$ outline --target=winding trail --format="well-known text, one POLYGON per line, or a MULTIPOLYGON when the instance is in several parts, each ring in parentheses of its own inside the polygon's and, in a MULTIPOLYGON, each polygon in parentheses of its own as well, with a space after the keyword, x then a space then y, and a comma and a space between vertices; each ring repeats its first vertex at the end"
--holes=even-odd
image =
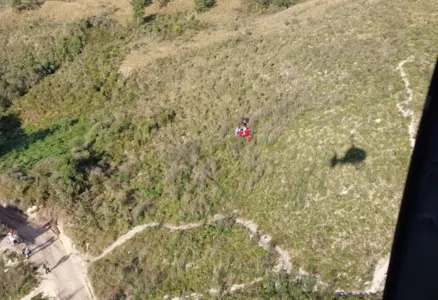
MULTIPOLYGON (((219 214, 209 220, 179 225, 154 222, 134 227, 125 234, 121 236, 113 243, 102 251, 99 256, 93 257, 82 255, 77 251, 69 238, 63 233, 62 228, 52 228, 52 225, 47 226, 49 222, 35 215, 29 218, 9 209, 0 207, 0 221, 15 229, 33 251, 30 260, 38 266, 45 263, 53 270, 48 274, 43 274, 40 268, 41 281, 38 287, 21 300, 29 300, 40 293, 55 299, 84 300, 92 300, 97 299, 94 295, 90 281, 87 276, 87 268, 89 264, 102 259, 113 252, 117 248, 130 240, 137 234, 152 228, 162 228, 172 231, 183 231, 198 228, 225 220, 231 220, 242 227, 257 241, 258 245, 266 251, 277 255, 279 261, 272 271, 279 272, 283 270, 290 274, 292 270, 292 265, 289 253, 280 246, 271 244, 272 237, 260 231, 255 221, 219 214)), ((386 274, 388 259, 379 263, 375 271, 373 283, 365 291, 337 291, 337 295, 352 295, 359 296, 378 292, 382 289, 386 274)), ((236 291, 248 288, 261 281, 263 278, 257 278, 250 282, 234 284, 221 294, 230 294, 236 291)), ((195 293, 183 298, 171 298, 174 299, 195 299, 203 296, 195 293)), ((301 270, 297 279, 304 278, 309 276, 305 271, 301 270)), ((219 294, 218 289, 212 288, 208 292, 211 296, 219 294)), ((317 286, 324 290, 328 285, 318 280, 317 286)), ((0 241, 1 250, 5 241, 0 241)), ((21 252, 21 248, 16 248, 17 252, 21 252)))
MULTIPOLYGON (((151 228, 163 228, 173 231, 183 231, 197 228, 227 219, 232 220, 247 230, 250 235, 255 239, 260 247, 269 252, 277 254, 278 262, 273 271, 277 272, 284 271, 291 273, 292 265, 289 253, 278 245, 271 246, 272 237, 259 231, 257 224, 253 221, 219 214, 214 216, 211 220, 180 225, 175 225, 167 223, 162 224, 154 222, 134 227, 125 234, 121 236, 98 256, 89 258, 85 255, 80 255, 71 242, 64 234, 56 234, 47 230, 41 232, 41 220, 26 220, 14 213, 3 209, 0 213, 0 220, 18 231, 21 236, 26 237, 28 246, 35 246, 36 252, 30 260, 40 266, 44 261, 53 269, 51 273, 42 276, 41 285, 21 300, 27 300, 39 293, 58 299, 82 300, 95 299, 91 285, 86 272, 88 265, 101 259, 108 255, 118 247, 130 240, 137 234, 151 228)), ((413 93, 408 76, 404 68, 404 64, 414 62, 414 55, 398 63, 397 69, 405 85, 407 100, 395 103, 403 117, 410 118, 408 129, 410 144, 413 149, 415 143, 417 126, 413 110, 408 106, 413 100, 413 93)), ((361 296, 379 293, 383 290, 390 258, 388 254, 378 262, 373 275, 373 279, 367 288, 361 291, 347 291, 339 290, 335 292, 337 296, 361 296)), ((262 280, 262 278, 258 278, 246 284, 234 284, 224 293, 229 293, 249 287, 262 280)), ((322 288, 328 287, 326 283, 318 281, 317 285, 322 288)), ((219 292, 213 288, 209 290, 209 295, 215 295, 219 292)), ((299 277, 304 277, 308 276, 305 271, 300 270, 299 277)), ((192 294, 192 299, 203 295, 200 294, 192 294)))
POLYGON ((414 60, 414 56, 411 56, 406 59, 400 62, 396 70, 399 70, 402 79, 405 85, 406 93, 408 97, 405 101, 396 103, 397 107, 401 113, 405 118, 410 118, 411 120, 408 129, 409 136, 410 142, 411 147, 414 148, 415 144, 416 136, 416 123, 414 113, 412 109, 407 106, 413 101, 413 92, 410 86, 410 82, 408 76, 403 67, 407 63, 412 63, 414 60))
MULTIPOLYGON (((409 104, 413 101, 413 91, 407 74, 403 66, 407 63, 412 63, 415 58, 411 55, 406 59, 401 61, 398 65, 396 69, 400 72, 401 79, 403 80, 405 86, 407 98, 406 100, 401 102, 397 102, 396 105, 402 116, 406 118, 410 118, 410 122, 408 126, 408 130, 410 145, 413 150, 415 145, 416 137, 417 126, 413 110, 409 108, 409 104)), ((339 291, 343 295, 349 295, 372 294, 377 293, 383 291, 390 259, 390 254, 380 260, 377 264, 373 275, 373 279, 369 287, 363 292, 347 292, 339 291)))
MULTIPOLYGON (((410 118, 410 122, 408 126, 408 130, 410 145, 413 150, 416 140, 417 125, 413 109, 409 108, 409 104, 413 101, 413 91, 407 74, 404 68, 404 64, 414 62, 415 57, 411 55, 406 59, 401 61, 398 65, 396 69, 400 72, 400 75, 405 85, 406 92, 407 96, 406 100, 401 102, 397 102, 396 105, 402 116, 406 118, 410 118)), ((372 294, 377 293, 383 291, 390 259, 390 254, 383 258, 377 263, 373 276, 373 280, 370 286, 363 292, 349 292, 339 291, 340 294, 345 295, 349 295, 372 294)))
MULTIPOLYGON (((278 246, 273 247, 270 243, 272 239, 270 235, 264 234, 258 230, 257 224, 252 221, 220 214, 216 215, 210 220, 180 225, 154 222, 134 227, 125 234, 121 236, 113 243, 102 251, 101 255, 94 257, 87 257, 87 255, 80 255, 66 235, 61 232, 53 232, 47 229, 39 230, 44 227, 42 220, 37 218, 27 219, 16 214, 16 219, 9 216, 14 213, 10 211, 4 213, 0 212, 0 221, 17 230, 20 236, 25 237, 27 245, 34 249, 35 254, 30 257, 31 261, 40 267, 44 262, 53 270, 48 274, 41 274, 42 278, 40 285, 21 300, 29 300, 34 296, 40 293, 55 299, 84 300, 93 300, 95 297, 86 271, 89 264, 97 261, 108 255, 118 247, 132 239, 135 235, 151 228, 163 228, 172 231, 186 231, 225 220, 231 220, 246 229, 251 236, 256 240, 259 246, 269 252, 278 254, 278 263, 274 269, 275 273, 283 270, 290 273, 292 269, 289 253, 278 246)), ((231 293, 249 287, 262 280, 262 278, 258 278, 248 283, 234 284, 224 293, 231 293)), ((212 288, 209 292, 212 296, 219 292, 212 288)))
POLYGON ((99 256, 91 258, 89 261, 94 262, 101 259, 106 256, 110 253, 115 249, 131 239, 132 238, 138 233, 150 228, 158 227, 159 223, 151 223, 147 224, 135 227, 134 228, 118 238, 115 242, 105 249, 103 251, 99 256))
MULTIPOLYGON (((44 262, 48 263, 53 269, 51 273, 43 276, 41 285, 21 300, 27 300, 39 293, 58 299, 82 300, 95 299, 86 271, 89 264, 100 260, 131 239, 137 234, 151 228, 163 228, 173 231, 183 231, 197 228, 227 219, 232 220, 244 228, 257 242, 260 247, 269 252, 277 254, 278 262, 273 271, 277 272, 284 271, 291 273, 292 265, 289 253, 278 245, 271 246, 272 237, 259 231, 257 224, 253 221, 219 214, 214 216, 211 220, 180 225, 154 222, 134 227, 125 234, 121 236, 98 256, 89 258, 78 253, 69 239, 63 234, 55 234, 47 230, 43 232, 36 228, 40 226, 36 220, 24 220, 16 215, 10 216, 10 212, 0 211, 0 221, 1 221, 18 230, 19 234, 27 239, 27 244, 35 246, 36 252, 30 259, 39 266, 44 262)), ((408 106, 413 100, 413 93, 407 73, 404 69, 404 64, 414 62, 414 55, 398 63, 397 69, 405 85, 407 97, 405 101, 397 102, 396 106, 404 118, 410 118, 408 129, 410 144, 413 149, 415 143, 417 126, 413 110, 408 106)), ((390 258, 388 254, 378 262, 373 275, 373 279, 367 288, 361 291, 346 291, 340 290, 336 291, 336 296, 361 296, 379 293, 383 290, 390 258)), ((231 293, 249 287, 262 280, 262 278, 257 278, 249 283, 233 284, 225 293, 231 293)), ((213 288, 209 290, 209 295, 217 295, 218 291, 213 288)), ((317 285, 322 288, 328 287, 326 283, 318 281, 317 285)), ((186 299, 202 297, 202 295, 194 293, 186 299)), ((308 276, 305 271, 300 270, 299 278, 308 276)), ((184 299, 176 297, 171 299, 184 299)))
MULTIPOLYGON (((28 245, 37 246, 33 249, 41 248, 36 254, 31 257, 31 261, 40 266, 44 261, 53 269, 51 273, 42 276, 41 285, 21 300, 29 300, 40 292, 55 299, 84 300, 96 300, 86 271, 89 264, 97 261, 112 253, 115 249, 127 242, 137 234, 152 228, 163 228, 172 231, 185 231, 216 223, 225 220, 231 220, 242 227, 257 241, 258 245, 266 251, 277 254, 278 263, 272 271, 277 272, 284 271, 291 274, 292 268, 291 260, 288 252, 278 245, 271 246, 272 237, 258 230, 257 224, 251 220, 218 214, 209 220, 179 225, 154 222, 134 227, 125 234, 121 236, 113 243, 102 251, 101 255, 94 257, 88 257, 77 252, 69 239, 61 232, 56 234, 47 230, 42 232, 34 228, 36 220, 32 222, 20 220, 10 221, 10 217, 0 212, 0 220, 13 228, 17 229, 20 235, 26 238, 28 245)), ((347 291, 339 290, 335 292, 339 296, 360 296, 374 294, 382 291, 390 256, 378 262, 372 283, 364 291, 347 291)), ((222 294, 229 294, 250 287, 263 279, 257 278, 248 283, 233 284, 222 294)), ((186 299, 202 297, 202 294, 195 294, 182 298, 170 298, 173 299, 186 299)), ((325 282, 318 281, 317 286, 322 289, 329 287, 325 282)), ((304 278, 309 276, 305 271, 301 270, 297 279, 304 278)), ((217 295, 219 291, 213 287, 207 292, 211 295, 217 295)))
POLYGON ((118 238, 115 242, 101 252, 103 253, 98 256, 91 258, 89 262, 95 262, 105 257, 118 247, 122 245, 131 239, 138 233, 151 228, 164 228, 173 231, 183 231, 203 227, 201 226, 210 225, 223 220, 232 220, 247 230, 250 235, 255 239, 260 247, 269 252, 276 253, 278 257, 278 263, 274 270, 277 272, 284 270, 290 274, 292 267, 289 254, 279 246, 273 247, 270 243, 272 237, 259 231, 257 224, 252 221, 239 218, 236 218, 220 214, 216 214, 212 219, 205 222, 198 222, 181 225, 175 225, 167 223, 161 225, 160 223, 154 222, 134 227, 134 228, 118 238))

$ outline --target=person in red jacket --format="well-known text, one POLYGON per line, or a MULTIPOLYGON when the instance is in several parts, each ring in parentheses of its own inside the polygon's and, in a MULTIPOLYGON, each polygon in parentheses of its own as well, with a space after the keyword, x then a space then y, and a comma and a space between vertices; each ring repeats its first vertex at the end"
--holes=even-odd
POLYGON ((244 126, 240 131, 238 134, 238 137, 241 137, 246 138, 248 144, 252 139, 252 136, 250 130, 246 127, 244 126))

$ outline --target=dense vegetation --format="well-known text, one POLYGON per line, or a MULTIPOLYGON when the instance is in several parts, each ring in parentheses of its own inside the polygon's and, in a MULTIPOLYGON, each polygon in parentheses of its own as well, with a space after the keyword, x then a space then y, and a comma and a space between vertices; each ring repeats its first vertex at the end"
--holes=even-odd
POLYGON ((22 257, 17 255, 15 252, 7 252, 6 254, 2 252, 2 256, 0 259, 0 299, 13 300, 19 299, 27 294, 35 287, 38 282, 36 274, 36 268, 22 257))
MULTIPOLYGON (((217 41, 215 28, 206 26, 190 13, 160 14, 137 26, 123 26, 103 16, 55 27, 49 22, 28 23, 23 27, 0 27, 0 99, 2 107, 0 145, 0 196, 24 208, 36 204, 57 209, 67 224, 67 230, 81 250, 90 242, 89 251, 95 255, 134 225, 152 221, 180 223, 206 219, 217 213, 234 213, 253 220, 274 237, 272 244, 280 244, 290 252, 294 263, 336 287, 361 288, 370 277, 375 263, 388 251, 410 152, 404 121, 400 116, 395 103, 404 99, 405 87, 394 67, 414 52, 417 60, 410 71, 418 87, 426 86, 434 57, 438 29, 430 25, 423 14, 433 9, 432 0, 424 3, 424 12, 412 13, 409 1, 396 4, 407 16, 391 13, 396 2, 380 3, 377 9, 358 0, 305 19, 305 12, 264 16, 261 27, 255 22, 239 31, 229 28, 234 34, 217 41), (154 59, 154 47, 146 55, 150 62, 126 77, 119 73, 120 66, 130 52, 145 44, 161 43, 166 51, 171 39, 190 37, 200 30, 211 31, 212 42, 204 41, 198 46, 154 59), (234 138, 234 127, 243 115, 249 116, 254 139, 250 144, 234 138), (347 153, 353 144, 367 154, 361 162, 353 165, 345 159, 335 166, 330 165, 334 155, 347 153)), ((140 280, 145 273, 125 269, 131 258, 123 256, 120 268, 115 269, 117 258, 110 258, 92 268, 115 275, 110 293, 116 295, 125 281, 129 281, 131 294, 149 292, 158 294, 164 283, 155 278, 146 278, 155 284, 143 287, 140 280)), ((163 247, 148 241, 174 239, 186 245, 199 242, 199 248, 208 253, 216 238, 225 243, 222 235, 207 228, 186 235, 164 232, 149 233, 147 247, 163 247), (209 243, 196 240, 198 234, 209 243)), ((180 276, 181 290, 171 284, 174 270, 159 271, 158 255, 139 259, 139 270, 150 268, 165 279, 167 291, 187 291, 200 286, 180 276)), ((240 235, 233 230, 229 245, 239 245, 240 235)), ((254 250, 242 246, 242 257, 254 250)), ((174 243, 163 254, 171 256, 174 243)), ((97 287, 106 278, 95 277, 97 287)))

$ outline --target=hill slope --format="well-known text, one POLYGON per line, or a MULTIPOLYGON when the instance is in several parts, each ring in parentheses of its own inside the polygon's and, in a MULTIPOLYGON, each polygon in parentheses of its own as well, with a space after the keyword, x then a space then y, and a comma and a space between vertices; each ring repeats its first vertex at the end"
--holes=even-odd
MULTIPOLYGON (((408 126, 418 120, 436 53, 433 47, 438 41, 437 7, 432 0, 423 1, 311 0, 279 12, 260 15, 242 12, 242 7, 221 11, 221 2, 207 14, 191 17, 190 7, 178 15, 171 3, 150 22, 134 29, 102 16, 65 24, 56 19, 35 21, 13 28, 6 18, 0 33, 2 38, 2 97, 7 100, 0 144, 1 197, 24 207, 37 204, 56 209, 68 225, 69 233, 81 249, 97 254, 131 227, 148 222, 188 223, 207 219, 219 213, 238 216, 255 221, 261 231, 272 235, 271 245, 281 245, 290 255, 295 273, 301 268, 335 288, 361 289, 369 285, 377 261, 388 254, 411 150, 408 126), (249 145, 234 138, 234 128, 242 115, 249 116, 254 139, 249 145), (403 109, 411 109, 413 114, 403 115, 403 109)), ((118 259, 112 258, 105 263, 112 265, 118 259)), ((166 233, 160 234, 164 246, 166 233)), ((21 17, 28 18, 37 10, 21 17)))

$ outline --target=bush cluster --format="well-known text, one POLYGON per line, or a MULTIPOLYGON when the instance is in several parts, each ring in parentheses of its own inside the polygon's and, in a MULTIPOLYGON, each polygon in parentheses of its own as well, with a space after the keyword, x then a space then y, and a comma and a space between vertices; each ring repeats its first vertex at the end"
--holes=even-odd
POLYGON ((25 10, 30 10, 38 8, 43 2, 44 1, 36 0, 11 0, 11 6, 15 11, 19 12, 25 10))
POLYGON ((246 0, 245 3, 246 7, 248 7, 248 9, 253 10, 267 9, 272 6, 274 6, 280 8, 287 8, 293 5, 295 1, 296 0, 246 0))
POLYGON ((157 35, 162 38, 166 39, 173 38, 180 36, 183 34, 188 34, 199 31, 202 27, 202 26, 198 19, 192 14, 188 15, 184 13, 179 12, 174 14, 161 14, 156 16, 153 21, 145 26, 143 30, 149 33, 157 35))
POLYGON ((207 10, 211 8, 215 5, 215 0, 194 0, 195 8, 196 11, 198 12, 202 12, 207 10))
POLYGON ((132 0, 131 4, 133 8, 133 16, 134 22, 138 25, 142 23, 144 14, 144 8, 152 3, 152 0, 132 0))

